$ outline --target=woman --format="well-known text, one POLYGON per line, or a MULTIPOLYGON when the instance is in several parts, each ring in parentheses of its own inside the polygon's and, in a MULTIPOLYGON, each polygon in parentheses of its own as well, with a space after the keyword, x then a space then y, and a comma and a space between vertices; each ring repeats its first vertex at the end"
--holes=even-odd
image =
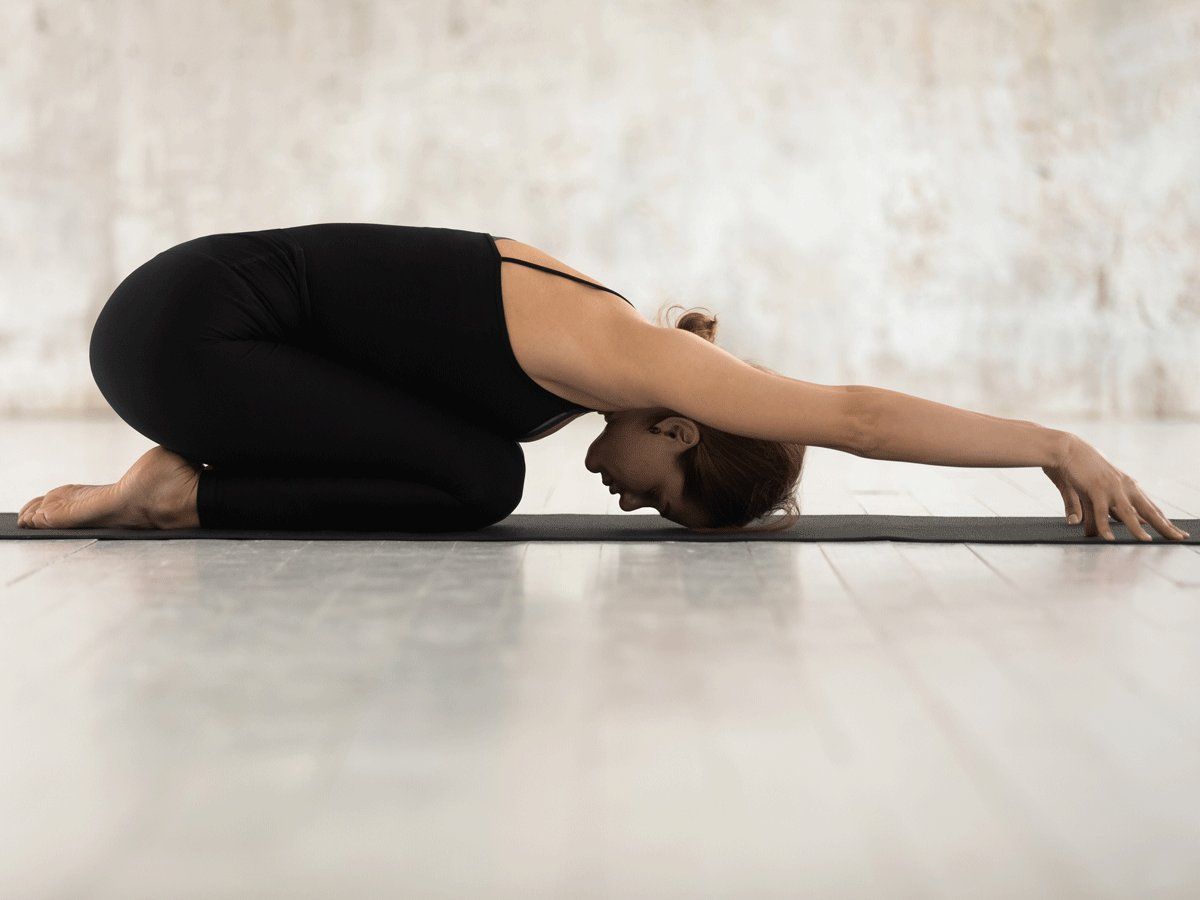
POLYGON ((767 514, 784 528, 799 514, 794 494, 807 445, 815 444, 875 458, 964 466, 1042 466, 1088 534, 1111 538, 1110 510, 1146 541, 1145 523, 1169 537, 1183 536, 1126 476, 1078 437, 1029 423, 995 418, 876 388, 811 384, 744 362, 714 346, 716 319, 691 311, 672 328, 646 322, 624 297, 521 241, 455 229, 356 223, 329 223, 198 237, 163 251, 125 277, 95 322, 90 347, 91 370, 104 397, 131 426, 156 442, 114 485, 63 485, 27 502, 18 514, 21 527, 251 528, 446 531, 482 528, 509 515, 521 498, 525 469, 520 442, 542 439, 585 411, 603 412, 606 425, 584 459, 629 511, 647 505, 687 528, 736 530, 767 514))

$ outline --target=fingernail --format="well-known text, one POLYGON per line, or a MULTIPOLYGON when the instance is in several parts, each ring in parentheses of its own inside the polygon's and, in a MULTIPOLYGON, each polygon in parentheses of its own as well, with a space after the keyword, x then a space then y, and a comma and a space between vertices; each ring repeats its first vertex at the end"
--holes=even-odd
POLYGON ((1079 518, 1074 514, 1069 515, 1067 520, 1069 524, 1077 524, 1079 518))

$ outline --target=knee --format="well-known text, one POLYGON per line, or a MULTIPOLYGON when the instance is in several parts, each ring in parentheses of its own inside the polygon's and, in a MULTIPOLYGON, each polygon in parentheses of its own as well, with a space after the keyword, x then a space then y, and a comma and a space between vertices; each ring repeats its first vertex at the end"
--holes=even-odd
POLYGON ((118 357, 114 341, 107 326, 108 314, 107 305, 101 312, 93 326, 89 341, 88 352, 89 366, 94 382, 106 400, 113 404, 113 396, 117 391, 114 375, 114 363, 118 357))
POLYGON ((513 441, 506 443, 488 458, 487 466, 481 469, 478 482, 465 500, 472 512, 472 518, 476 523, 473 527, 484 527, 497 522, 509 516, 519 503, 522 496, 526 471, 524 455, 518 442, 513 441))

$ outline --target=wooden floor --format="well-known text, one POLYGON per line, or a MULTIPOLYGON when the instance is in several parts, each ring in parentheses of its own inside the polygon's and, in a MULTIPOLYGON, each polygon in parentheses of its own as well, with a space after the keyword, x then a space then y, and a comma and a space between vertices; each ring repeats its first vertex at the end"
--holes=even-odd
MULTIPOLYGON (((1200 555, 1195 547, 866 543, 504 543, 0 540, 0 896, 116 898, 311 897, 1200 897, 1200 555)), ((1059 495, 1038 469, 952 469, 870 461, 814 448, 801 495, 806 512, 1060 515, 1059 495)), ((54 484, 113 481, 149 443, 114 419, 11 421, 0 424, 0 509, 11 511, 54 484)), ((1169 516, 1200 518, 1200 424, 1045 422, 1081 434, 1137 479, 1169 516)), ((582 466, 584 448, 603 423, 593 415, 526 449, 530 477, 519 512, 617 512, 616 499, 582 466)))

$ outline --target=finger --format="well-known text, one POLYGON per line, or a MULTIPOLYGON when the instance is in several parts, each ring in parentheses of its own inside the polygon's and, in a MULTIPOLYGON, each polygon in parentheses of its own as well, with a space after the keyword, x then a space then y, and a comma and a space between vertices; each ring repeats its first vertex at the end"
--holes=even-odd
POLYGON ((1096 536, 1097 532, 1096 523, 1092 505, 1089 503, 1081 503, 1081 516, 1085 536, 1096 536))
POLYGON ((1140 540, 1151 541, 1151 537, 1141 526, 1138 521, 1138 514, 1127 498, 1123 498, 1116 503, 1112 509, 1120 521, 1124 523, 1131 533, 1140 540))
POLYGON ((1144 512, 1147 505, 1152 513, 1151 524, 1161 531, 1158 525, 1159 520, 1164 523, 1170 528, 1170 533, 1164 532, 1164 536, 1182 539, 1189 536, 1187 532, 1176 526, 1170 520, 1154 502, 1139 489, 1133 498, 1136 507, 1136 500, 1140 498, 1144 502, 1144 506, 1139 507, 1139 511, 1144 512))
POLYGON ((1064 505, 1064 514, 1069 524, 1075 524, 1079 518, 1072 520, 1072 514, 1078 512, 1077 504, 1073 505, 1074 492, 1069 483, 1056 469, 1042 469, 1059 491, 1064 505))
POLYGON ((1073 487, 1067 484, 1065 490, 1064 496, 1066 504, 1067 521, 1071 524, 1078 524, 1083 518, 1083 509, 1078 494, 1073 487))
POLYGON ((1095 526, 1099 536, 1108 541, 1114 540, 1108 520, 1108 501, 1097 496, 1094 496, 1090 499, 1093 512, 1095 526))
POLYGON ((1176 535, 1181 539, 1190 537, 1190 533, 1182 528, 1178 526, 1159 509, 1159 513, 1163 519, 1171 528, 1176 535))
POLYGON ((1132 503, 1149 521, 1152 526, 1161 534, 1168 539, 1180 540, 1190 535, 1186 532, 1171 523, 1158 507, 1143 494, 1139 492, 1132 497, 1132 503))

